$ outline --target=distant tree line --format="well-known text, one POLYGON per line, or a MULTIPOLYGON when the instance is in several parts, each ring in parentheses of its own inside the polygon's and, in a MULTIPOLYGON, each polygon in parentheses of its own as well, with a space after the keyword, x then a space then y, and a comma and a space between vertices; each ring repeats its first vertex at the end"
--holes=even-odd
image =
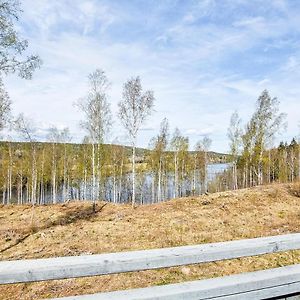
POLYGON ((277 98, 272 98, 267 90, 264 90, 258 99, 256 105, 256 110, 243 128, 237 111, 232 115, 228 132, 230 143, 232 168, 226 174, 227 178, 223 177, 224 185, 231 189, 244 188, 274 182, 292 182, 300 179, 300 143, 294 137, 289 145, 286 143, 281 142, 278 147, 274 147, 274 139, 286 129, 286 115, 279 112, 279 102, 277 98))
MULTIPOLYGON (((48 142, 39 142, 28 139, 28 142, 12 142, 8 141, 0 143, 0 190, 2 194, 1 204, 9 204, 13 203, 22 204, 42 204, 64 202, 71 200, 104 200, 116 203, 132 202, 133 197, 132 182, 132 149, 126 146, 111 144, 102 144, 98 147, 91 143, 75 144, 70 142, 71 138, 68 129, 60 130, 54 127, 49 130, 48 142)), ((205 149, 206 138, 198 143, 195 151, 188 151, 189 141, 176 129, 170 139, 167 130, 168 124, 166 118, 161 125, 161 129, 158 135, 150 140, 150 150, 142 149, 137 149, 135 177, 136 183, 135 192, 137 196, 136 203, 154 203, 163 201, 170 198, 202 194, 206 191, 208 182, 207 173, 207 165, 210 161, 209 155, 205 149)))

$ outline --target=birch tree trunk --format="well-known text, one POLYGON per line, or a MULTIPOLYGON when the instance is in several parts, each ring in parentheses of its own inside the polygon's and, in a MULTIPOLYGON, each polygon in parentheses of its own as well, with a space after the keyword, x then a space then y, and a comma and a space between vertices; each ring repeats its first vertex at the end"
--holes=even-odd
POLYGON ((197 169, 196 160, 196 154, 194 157, 194 164, 193 177, 193 181, 192 192, 193 190, 192 194, 193 196, 196 195, 196 174, 197 170, 195 169, 197 169))
POLYGON ((96 183, 95 166, 95 145, 93 141, 92 146, 92 200, 95 206, 95 187, 96 183))
POLYGON ((155 198, 156 200, 155 195, 155 174, 153 171, 152 176, 152 185, 151 183, 152 196, 151 203, 155 203, 155 198))
POLYGON ((135 142, 133 143, 132 152, 132 205, 134 208, 135 204, 135 200, 136 202, 135 195, 135 163, 136 151, 135 142))
POLYGON ((44 172, 45 156, 45 149, 43 149, 42 156, 41 174, 40 185, 40 189, 41 191, 40 196, 41 200, 40 198, 42 204, 45 204, 44 193, 44 172))
POLYGON ((116 203, 116 197, 117 199, 116 190, 116 167, 114 163, 113 179, 113 202, 116 203))
POLYGON ((54 145, 53 143, 53 147, 52 151, 53 149, 52 158, 52 200, 55 205, 57 201, 56 196, 56 167, 55 150, 54 145))
POLYGON ((162 168, 161 163, 161 158, 159 161, 159 165, 158 180, 157 196, 158 203, 159 202, 161 202, 161 174, 162 170, 160 169, 162 168))
POLYGON ((33 205, 36 203, 36 196, 37 178, 37 170, 36 153, 36 147, 37 146, 33 145, 33 150, 32 148, 33 154, 33 158, 32 175, 32 179, 31 196, 31 201, 33 205))
POLYGON ((6 186, 4 183, 3 188, 2 201, 3 205, 7 204, 5 203, 6 195, 6 186))
POLYGON ((7 181, 7 195, 6 204, 10 204, 10 192, 9 194, 10 188, 10 184, 9 179, 10 177, 9 172, 10 174, 9 169, 8 167, 7 172, 7 177, 6 175, 7 181))
POLYGON ((119 182, 118 201, 121 202, 122 190, 122 185, 123 169, 123 153, 122 156, 120 170, 120 175, 119 182))
MULTIPOLYGON (((97 144, 97 156, 96 154, 97 160, 97 179, 96 177, 97 182, 96 187, 97 185, 97 192, 96 194, 98 199, 100 199, 102 198, 102 194, 101 181, 101 166, 100 161, 101 149, 99 141, 97 144)), ((105 197, 104 195, 103 197, 105 197)))
POLYGON ((20 204, 23 204, 23 169, 21 165, 20 174, 20 204))
POLYGON ((268 182, 270 185, 271 181, 271 151, 269 148, 268 155, 268 182))
POLYGON ((175 153, 174 156, 174 194, 173 198, 176 198, 177 197, 178 189, 178 166, 177 157, 177 153, 175 153))
POLYGON ((67 201, 66 200, 66 189, 67 173, 67 157, 66 148, 66 144, 64 144, 64 158, 63 175, 63 202, 67 201))
POLYGON ((12 158, 12 153, 11 144, 9 141, 9 160, 8 177, 8 191, 7 200, 7 204, 9 204, 11 203, 12 193, 12 163, 13 165, 12 158))
POLYGON ((204 155, 204 192, 206 193, 208 189, 207 176, 207 153, 205 150, 204 155))

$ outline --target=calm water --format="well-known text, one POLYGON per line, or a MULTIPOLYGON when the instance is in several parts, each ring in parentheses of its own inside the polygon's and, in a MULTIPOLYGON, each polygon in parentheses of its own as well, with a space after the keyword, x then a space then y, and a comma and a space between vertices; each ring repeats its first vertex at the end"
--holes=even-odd
MULTIPOLYGON (((160 193, 157 183, 157 178, 151 173, 138 174, 136 177, 136 202, 142 204, 147 204, 164 201, 177 197, 183 197, 193 195, 199 195, 206 190, 205 186, 199 172, 196 171, 195 182, 193 176, 187 177, 187 176, 179 182, 177 193, 175 193, 174 174, 172 173, 162 175, 160 193)), ((131 174, 125 174, 121 179, 116 177, 115 185, 112 177, 108 177, 94 188, 95 199, 101 199, 109 202, 122 203, 126 203, 131 202, 132 194, 132 178, 131 174)), ((90 180, 85 186, 83 181, 73 182, 68 188, 63 196, 63 186, 61 185, 58 189, 56 195, 56 202, 62 202, 66 200, 92 200, 92 184, 90 180)), ((224 163, 222 164, 211 164, 207 166, 207 183, 208 185, 216 179, 217 175, 222 173, 231 166, 229 164, 224 163)), ((51 187, 44 192, 44 203, 52 203, 53 197, 51 187)), ((17 203, 16 191, 13 191, 13 195, 12 202, 17 203)), ((27 202, 25 198, 23 202, 27 202)))
MULTIPOLYGON (((174 182, 174 174, 169 174, 162 178, 163 183, 161 187, 161 196, 158 198, 157 186, 153 174, 147 173, 136 177, 136 195, 137 203, 144 204, 148 204, 171 199, 175 196, 174 191, 175 187, 174 182)), ((113 178, 108 178, 99 191, 99 198, 109 202, 126 203, 131 201, 132 194, 131 193, 132 184, 131 179, 131 174, 129 174, 124 176, 122 180, 121 189, 119 189, 119 182, 116 183, 117 191, 114 190, 113 185, 113 178)), ((198 195, 202 193, 204 187, 202 182, 197 181, 195 185, 196 188, 194 192, 192 178, 188 178, 180 182, 180 186, 177 192, 177 197, 189 196, 192 194, 198 195)), ((90 185, 85 189, 82 182, 78 187, 71 187, 68 196, 71 199, 83 199, 90 200, 92 197, 92 186, 90 185)), ((230 164, 224 163, 220 164, 211 164, 207 166, 207 182, 208 184, 215 180, 217 175, 222 173, 230 167, 230 164)), ((199 179, 199 173, 195 176, 199 179)), ((49 200, 51 200, 51 194, 49 194, 49 200)))

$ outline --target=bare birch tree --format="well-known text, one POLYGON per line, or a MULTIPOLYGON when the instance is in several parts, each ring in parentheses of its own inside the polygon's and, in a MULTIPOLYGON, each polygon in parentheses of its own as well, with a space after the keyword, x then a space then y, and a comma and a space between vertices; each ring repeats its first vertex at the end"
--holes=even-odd
POLYGON ((92 198, 95 208, 96 192, 96 179, 100 180, 100 156, 99 158, 100 147, 112 124, 112 119, 110 106, 107 100, 107 91, 110 85, 104 71, 100 69, 98 69, 88 76, 89 82, 89 92, 85 97, 78 100, 75 104, 84 114, 85 120, 81 124, 82 128, 84 128, 87 133, 92 144, 92 198), (95 149, 95 145, 97 145, 97 149, 95 149))
POLYGON ((119 110, 119 117, 130 138, 132 147, 132 205, 135 206, 135 159, 136 145, 138 132, 142 125, 145 121, 148 116, 152 113, 154 102, 154 98, 153 91, 148 90, 143 93, 140 77, 138 77, 129 79, 124 85, 123 92, 123 101, 118 102, 119 110))
POLYGON ((52 175, 52 200, 54 204, 57 202, 57 195, 56 197, 57 191, 57 181, 56 183, 57 175, 57 154, 56 145, 59 141, 59 133, 57 128, 53 126, 49 128, 48 140, 51 142, 52 146, 52 175))
POLYGON ((241 143, 242 130, 241 127, 241 120, 236 110, 232 115, 230 121, 230 125, 228 129, 228 133, 227 135, 229 139, 230 144, 230 151, 232 163, 233 187, 234 190, 238 188, 237 169, 237 161, 240 149, 241 143))
MULTIPOLYGON (((151 156, 152 168, 154 172, 153 176, 153 180, 156 176, 157 186, 156 192, 157 196, 157 202, 160 202, 162 199, 162 192, 163 194, 162 185, 162 180, 164 168, 164 158, 165 152, 168 142, 169 130, 169 126, 168 121, 165 117, 160 125, 160 130, 159 134, 155 137, 151 139, 150 143, 150 147, 154 149, 151 152, 151 156)), ((152 201, 156 200, 153 197, 152 201)))
MULTIPOLYGON (((37 202, 37 179, 38 181, 37 174, 37 157, 36 142, 35 137, 36 129, 33 123, 33 121, 28 118, 27 118, 22 114, 20 114, 14 122, 14 125, 15 129, 26 141, 30 143, 31 147, 32 166, 31 169, 31 199, 32 209, 31 222, 31 226, 34 226, 34 209, 35 205, 37 202)), ((28 200, 28 195, 27 198, 28 200)))
POLYGON ((181 135, 181 133, 178 128, 175 128, 172 138, 170 142, 170 147, 173 152, 174 166, 174 190, 173 197, 175 198, 181 195, 182 187, 180 183, 180 177, 182 182, 183 176, 179 175, 180 166, 180 164, 183 170, 184 161, 184 157, 186 156, 188 150, 189 142, 188 138, 181 135))
POLYGON ((249 173, 250 173, 250 186, 253 181, 253 172, 257 179, 258 184, 263 184, 263 154, 266 149, 272 142, 274 138, 281 128, 283 128, 287 125, 284 121, 286 116, 284 113, 279 113, 279 102, 277 98, 271 98, 267 90, 264 90, 257 100, 256 105, 256 110, 253 115, 248 124, 245 133, 243 137, 251 136, 249 145, 252 145, 249 147, 251 158, 250 156, 251 161, 249 173))
POLYGON ((35 137, 36 129, 31 119, 27 118, 22 114, 20 114, 14 122, 15 128, 17 132, 21 135, 23 139, 30 143, 32 152, 32 164, 31 185, 31 201, 33 205, 37 202, 36 196, 37 184, 37 164, 36 145, 36 141, 35 137))
POLYGON ((66 183, 67 165, 66 167, 67 161, 67 155, 66 150, 67 152, 66 143, 67 143, 71 141, 70 133, 68 128, 65 128, 61 130, 54 126, 53 126, 49 128, 49 133, 47 137, 50 142, 51 142, 52 146, 52 199, 53 203, 57 203, 57 173, 58 157, 57 144, 64 144, 63 165, 63 201, 65 200, 66 194, 66 183))
POLYGON ((203 176, 203 180, 202 189, 205 194, 208 190, 208 182, 207 169, 209 156, 208 158, 208 152, 210 148, 212 141, 208 136, 204 136, 202 140, 198 141, 195 147, 196 151, 201 152, 202 150, 204 157, 203 176))

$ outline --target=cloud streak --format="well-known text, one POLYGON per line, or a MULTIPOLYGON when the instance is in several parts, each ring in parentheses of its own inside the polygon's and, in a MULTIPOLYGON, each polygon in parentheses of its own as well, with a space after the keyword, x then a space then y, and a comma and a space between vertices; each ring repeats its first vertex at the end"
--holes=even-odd
MULTIPOLYGON (((123 83, 132 76, 140 75, 145 89, 153 89, 156 97, 155 113, 144 127, 152 130, 142 130, 138 141, 141 146, 147 146, 150 139, 159 129, 159 123, 165 116, 169 119, 171 128, 180 127, 194 145, 201 136, 209 134, 213 141, 213 150, 227 151, 226 133, 231 113, 237 108, 246 122, 254 108, 255 101, 263 89, 268 88, 272 96, 277 96, 282 103, 282 110, 288 114, 289 127, 283 139, 288 139, 297 134, 297 125, 299 118, 295 112, 300 109, 299 67, 300 55, 299 47, 300 29, 300 5, 295 1, 274 1, 270 2, 252 1, 158 1, 156 6, 152 1, 137 2, 133 1, 60 0, 48 1, 23 0, 24 13, 19 28, 23 35, 30 40, 31 50, 40 54, 44 62, 42 69, 38 71, 32 81, 23 81, 11 76, 6 79, 6 86, 13 101, 15 113, 23 112, 40 122, 70 127, 77 142, 84 136, 77 125, 82 116, 71 104, 87 92, 87 75, 96 68, 103 68, 111 81, 110 99, 114 114, 117 109, 117 103, 121 99, 123 83)), ((123 130, 119 122, 115 117, 113 136, 117 136, 123 130)))

